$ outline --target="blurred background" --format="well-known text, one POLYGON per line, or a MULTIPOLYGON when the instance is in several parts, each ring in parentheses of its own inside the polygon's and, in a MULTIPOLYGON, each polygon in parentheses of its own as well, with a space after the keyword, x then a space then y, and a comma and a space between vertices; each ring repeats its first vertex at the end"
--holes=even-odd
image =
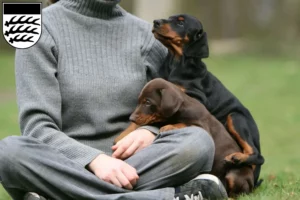
MULTIPOLYGON (((278 54, 299 55, 300 51, 299 49, 300 21, 300 0, 253 0, 249 1, 241 0, 153 0, 122 0, 121 4, 126 10, 151 23, 154 19, 161 18, 165 18, 171 15, 179 13, 187 13, 195 16, 201 20, 206 30, 211 41, 211 47, 214 53, 250 51, 271 55, 278 54)), ((9 49, 9 47, 1 37, 0 41, 1 49, 9 49)), ((4 2, 20 2, 20 0, 8 0, 4 2)), ((47 0, 43 0, 44 7, 46 5, 47 0)))
MULTIPOLYGON (((180 13, 186 13, 196 16, 203 24, 205 29, 208 34, 210 50, 210 57, 205 60, 209 70, 215 74, 242 102, 252 113, 260 129, 262 152, 266 161, 262 168, 261 176, 264 180, 262 186, 249 196, 240 197, 240 199, 300 199, 300 138, 299 134, 300 126, 300 15, 300 0, 294 0, 208 0, 122 0, 121 5, 129 12, 151 23, 154 19, 163 18, 180 13)), ((0 36, 0 139, 10 135, 19 135, 17 107, 15 97, 14 62, 14 50, 0 36)), ((8 196, 0 187, 0 200, 9 200, 8 196)), ((5 2, 22 2, 19 1, 6 0, 5 2)), ((46 6, 46 1, 44 0, 42 5, 46 6)))

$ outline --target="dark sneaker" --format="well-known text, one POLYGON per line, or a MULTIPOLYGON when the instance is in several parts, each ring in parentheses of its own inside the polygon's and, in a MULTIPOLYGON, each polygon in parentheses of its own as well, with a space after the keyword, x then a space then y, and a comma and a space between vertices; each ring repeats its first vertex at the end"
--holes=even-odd
POLYGON ((205 200, 203 199, 212 200, 226 199, 228 198, 226 190, 221 182, 216 176, 208 174, 203 174, 198 176, 192 180, 183 185, 176 188, 175 189, 175 196, 173 200, 205 200))
POLYGON ((31 192, 28 193, 26 193, 24 197, 24 200, 45 200, 47 199, 35 193, 31 192))

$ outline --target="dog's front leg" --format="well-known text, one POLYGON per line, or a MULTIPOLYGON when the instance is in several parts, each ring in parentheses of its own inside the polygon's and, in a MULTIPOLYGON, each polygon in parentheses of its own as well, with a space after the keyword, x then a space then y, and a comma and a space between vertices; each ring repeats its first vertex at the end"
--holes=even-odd
POLYGON ((166 125, 160 128, 160 132, 163 132, 171 130, 183 128, 189 126, 183 123, 178 123, 176 124, 166 125))

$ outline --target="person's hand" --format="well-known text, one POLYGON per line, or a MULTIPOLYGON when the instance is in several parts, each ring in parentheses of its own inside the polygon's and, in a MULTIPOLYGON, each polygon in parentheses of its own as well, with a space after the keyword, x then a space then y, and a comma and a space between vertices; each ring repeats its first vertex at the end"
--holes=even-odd
POLYGON ((118 142, 113 146, 112 145, 112 149, 114 152, 112 155, 112 157, 120 159, 125 159, 131 156, 137 152, 138 151, 150 145, 154 141, 155 137, 153 133, 148 130, 144 129, 137 129, 129 134, 118 142))
POLYGON ((101 154, 95 158, 88 166, 88 169, 94 173, 97 177, 105 181, 113 184, 119 187, 122 187, 127 189, 132 190, 134 185, 135 185, 139 177, 136 171, 137 170, 125 162, 121 160, 114 158, 111 157, 104 154, 101 154))

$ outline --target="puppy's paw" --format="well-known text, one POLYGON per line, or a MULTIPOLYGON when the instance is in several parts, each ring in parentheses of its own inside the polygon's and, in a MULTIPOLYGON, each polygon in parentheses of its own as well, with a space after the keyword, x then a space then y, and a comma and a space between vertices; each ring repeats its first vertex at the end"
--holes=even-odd
POLYGON ((235 152, 237 153, 233 153, 225 157, 225 159, 224 159, 226 163, 237 164, 235 165, 240 164, 246 161, 249 156, 245 154, 240 152, 235 152))

